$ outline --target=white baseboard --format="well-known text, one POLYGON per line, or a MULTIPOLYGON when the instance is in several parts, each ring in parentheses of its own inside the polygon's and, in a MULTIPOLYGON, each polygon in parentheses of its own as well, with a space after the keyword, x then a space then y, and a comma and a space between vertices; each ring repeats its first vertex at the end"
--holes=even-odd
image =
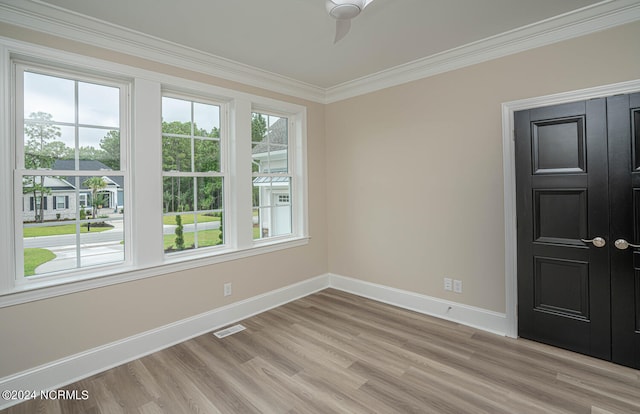
POLYGON ((507 331, 507 321, 506 314, 436 298, 408 291, 371 283, 360 280, 333 274, 329 274, 329 287, 392 305, 465 325, 504 336, 507 331))
MULTIPOLYGON (((499 313, 402 290, 333 274, 324 274, 316 277, 170 324, 52 362, 0 379, 0 390, 53 390, 176 344, 247 318, 316 292, 330 287, 410 310, 452 321, 502 335, 506 332, 506 315, 499 313)), ((6 401, 0 399, 0 411, 22 401, 6 401)))
MULTIPOLYGON (((329 279, 328 275, 323 275, 238 302, 167 325, 49 363, 0 379, 0 390, 49 390, 58 389, 79 380, 144 356, 192 338, 220 328, 289 302, 327 288, 329 279)), ((19 403, 19 400, 7 401, 0 399, 0 410, 19 403)))

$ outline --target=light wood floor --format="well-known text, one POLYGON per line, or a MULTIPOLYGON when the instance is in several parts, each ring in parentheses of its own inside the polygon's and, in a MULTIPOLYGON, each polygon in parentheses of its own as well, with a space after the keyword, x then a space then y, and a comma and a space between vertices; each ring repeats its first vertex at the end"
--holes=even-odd
POLYGON ((532 342, 505 338, 329 289, 243 321, 246 330, 223 339, 207 334, 78 382, 63 388, 89 391, 87 401, 30 401, 10 408, 4 413, 235 413, 506 413, 510 414, 539 413, 640 413, 640 371, 634 370, 532 342))

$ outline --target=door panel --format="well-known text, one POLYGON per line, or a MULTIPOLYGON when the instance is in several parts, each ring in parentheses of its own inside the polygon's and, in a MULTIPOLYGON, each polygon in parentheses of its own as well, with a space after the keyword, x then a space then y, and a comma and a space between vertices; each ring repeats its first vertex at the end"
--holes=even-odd
POLYGON ((608 224, 608 168, 606 138, 606 99, 600 99, 518 112, 515 114, 516 136, 516 169, 518 224, 518 311, 520 336, 609 360, 611 354, 609 255, 607 249, 599 248, 580 240, 602 237, 609 241, 608 224))
POLYGON ((587 262, 553 258, 534 257, 534 310, 544 311, 578 319, 589 320, 589 291, 588 287, 589 271, 587 262))
POLYGON ((547 243, 572 244, 582 246, 581 238, 587 237, 587 191, 583 189, 543 189, 533 189, 534 215, 533 213, 534 242, 547 243))
MULTIPOLYGON (((614 239, 624 239, 637 245, 640 241, 640 211, 638 194, 640 190, 640 175, 638 149, 640 130, 640 94, 614 96, 608 99, 609 175, 611 210, 611 234, 614 239)), ((640 258, 633 260, 638 256, 640 249, 630 248, 623 250, 611 248, 612 306, 612 339, 613 361, 640 369, 640 258)))
POLYGON ((585 172, 586 161, 585 152, 585 124, 583 115, 569 118, 532 122, 533 164, 533 174, 558 173, 566 173, 585 172))

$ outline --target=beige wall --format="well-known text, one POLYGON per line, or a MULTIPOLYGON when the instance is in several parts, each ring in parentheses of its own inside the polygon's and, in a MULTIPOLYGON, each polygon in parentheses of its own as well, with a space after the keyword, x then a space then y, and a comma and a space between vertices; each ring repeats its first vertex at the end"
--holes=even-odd
POLYGON ((640 22, 480 64, 329 105, 326 110, 329 255, 329 272, 505 313, 504 228, 501 103, 640 78, 640 22), (445 276, 463 280, 464 294, 445 293, 442 283, 445 276))
POLYGON ((309 219, 311 242, 306 246, 200 268, 188 271, 141 280, 0 309, 0 378, 67 356, 229 304, 323 274, 327 273, 327 231, 325 207, 325 179, 324 106, 276 94, 192 72, 161 65, 140 59, 46 36, 0 23, 0 35, 41 44, 186 78, 307 106, 308 137, 309 219), (224 282, 233 282, 233 297, 222 298, 224 282))

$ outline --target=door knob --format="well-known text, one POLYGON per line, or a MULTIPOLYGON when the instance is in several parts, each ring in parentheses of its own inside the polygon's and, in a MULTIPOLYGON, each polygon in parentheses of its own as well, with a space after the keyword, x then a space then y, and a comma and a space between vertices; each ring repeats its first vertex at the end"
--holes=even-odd
POLYGON ((600 237, 596 237, 592 239, 591 240, 581 239, 582 242, 587 243, 591 243, 596 247, 600 248, 605 246, 606 244, 606 242, 604 238, 600 237))
POLYGON ((640 245, 638 245, 630 243, 624 239, 619 239, 614 242, 614 244, 616 248, 621 250, 625 250, 630 247, 635 248, 640 248, 640 245))

